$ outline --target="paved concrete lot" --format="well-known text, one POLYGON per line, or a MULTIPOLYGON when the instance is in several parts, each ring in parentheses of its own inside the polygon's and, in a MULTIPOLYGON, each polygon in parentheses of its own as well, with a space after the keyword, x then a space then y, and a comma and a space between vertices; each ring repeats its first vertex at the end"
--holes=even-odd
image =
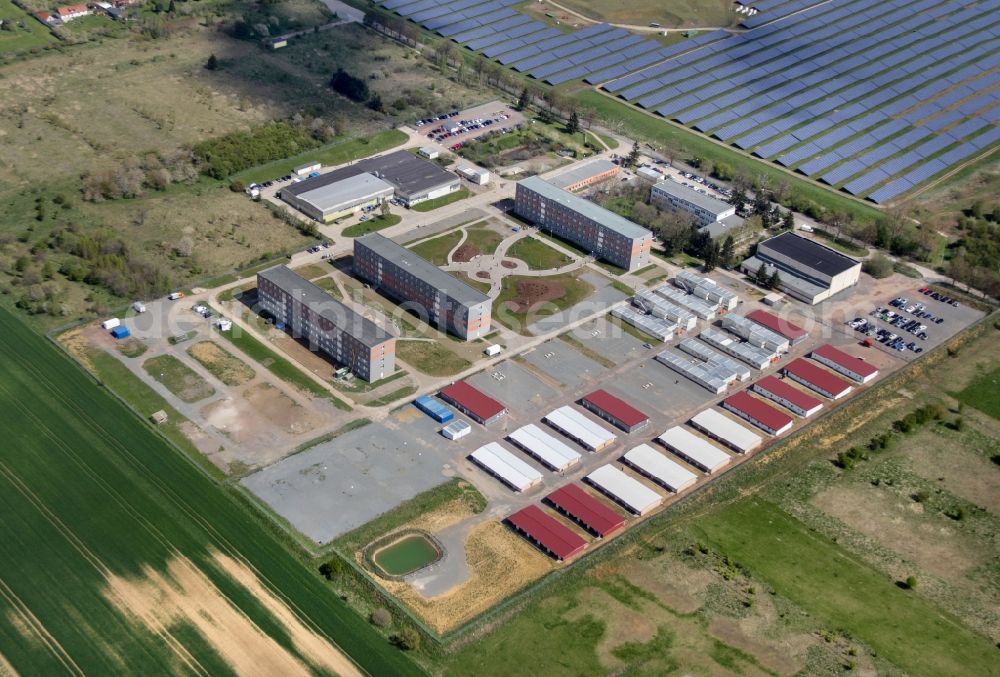
POLYGON ((497 365, 496 369, 477 373, 467 380, 474 386, 504 404, 510 412, 509 418, 517 424, 510 429, 523 425, 538 416, 538 412, 544 410, 547 404, 560 396, 557 389, 545 383, 515 362, 508 360, 497 365))
POLYGON ((606 318, 601 318, 592 322, 587 323, 571 331, 571 335, 587 347, 619 365, 628 360, 641 357, 650 350, 643 347, 642 342, 626 332, 619 326, 608 322, 606 318))
MULTIPOLYGON (((662 428, 652 430, 657 436, 670 426, 675 419, 685 419, 695 411, 704 407, 716 396, 707 390, 652 359, 648 359, 635 367, 618 375, 614 382, 602 384, 605 389, 629 402, 651 417, 651 421, 654 425, 659 422, 662 428)), ((663 350, 649 351, 655 355, 663 350)))
POLYGON ((524 355, 526 361, 556 381, 572 390, 596 384, 608 370, 596 362, 585 356, 568 343, 557 339, 546 342, 524 355))
POLYGON ((369 425, 290 457, 243 479, 241 483, 304 534, 319 544, 325 543, 369 521, 404 501, 445 481, 443 470, 449 463, 453 451, 438 431, 441 427, 414 407, 408 405, 378 424, 369 425))
POLYGON ((580 278, 594 287, 594 293, 583 302, 572 308, 541 319, 528 327, 529 331, 533 334, 538 335, 553 331, 570 323, 574 320, 593 313, 602 308, 608 308, 629 297, 611 286, 611 282, 604 275, 588 270, 580 274, 580 278))

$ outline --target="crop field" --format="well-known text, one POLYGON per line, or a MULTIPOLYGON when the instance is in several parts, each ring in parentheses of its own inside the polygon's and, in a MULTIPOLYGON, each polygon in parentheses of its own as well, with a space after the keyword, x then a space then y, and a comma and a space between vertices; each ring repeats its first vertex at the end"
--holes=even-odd
POLYGON ((665 674, 681 668, 690 674, 834 674, 852 670, 867 674, 993 674, 1000 619, 994 603, 1000 586, 995 570, 1000 526, 1000 422, 947 395, 945 386, 966 393, 1000 364, 1000 332, 986 323, 953 343, 954 358, 938 351, 819 421, 749 465, 678 503, 673 509, 520 596, 521 612, 478 642, 461 648, 445 659, 445 674, 665 674), (920 407, 931 407, 936 416, 910 429, 898 422, 920 407), (838 466, 838 454, 853 447, 865 449, 856 463, 838 466), (872 440, 888 433, 887 448, 872 446, 872 440), (537 657, 528 666, 521 656, 537 657))
POLYGON ((0 634, 7 638, 0 650, 4 667, 20 674, 85 673, 201 673, 268 672, 360 674, 344 653, 348 652, 370 674, 417 674, 413 665, 335 597, 321 579, 298 562, 260 522, 260 517, 229 496, 55 348, 0 309, 0 396, 4 403, 0 432, 12 443, 0 446, 0 504, 5 518, 0 525, 0 634))

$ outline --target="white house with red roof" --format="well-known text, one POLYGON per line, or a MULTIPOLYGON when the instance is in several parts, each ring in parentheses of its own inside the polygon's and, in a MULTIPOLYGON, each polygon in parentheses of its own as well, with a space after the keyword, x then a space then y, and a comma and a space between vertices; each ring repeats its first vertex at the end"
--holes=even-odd
POLYGON ((59 7, 57 11, 58 16, 61 21, 66 22, 89 15, 92 13, 86 4, 76 4, 59 7))

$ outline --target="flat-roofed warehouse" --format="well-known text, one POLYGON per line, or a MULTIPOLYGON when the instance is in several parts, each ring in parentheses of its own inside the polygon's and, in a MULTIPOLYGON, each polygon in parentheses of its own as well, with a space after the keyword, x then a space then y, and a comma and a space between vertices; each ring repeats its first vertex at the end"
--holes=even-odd
POLYGON ((730 332, 746 341, 752 345, 777 353, 787 352, 790 348, 790 343, 787 338, 765 327, 744 317, 732 314, 728 314, 722 318, 722 327, 730 332))
POLYGON ((571 439, 575 440, 585 448, 595 451, 599 451, 613 444, 616 439, 616 435, 589 419, 583 414, 569 405, 565 405, 545 415, 544 421, 571 439))
POLYGON ((599 389, 581 398, 581 405, 599 417, 612 423, 626 432, 631 433, 646 428, 650 422, 647 415, 633 407, 623 400, 602 389, 599 389))
POLYGON ((315 177, 284 188, 281 193, 282 199, 297 209, 315 220, 326 223, 350 215, 364 207, 380 204, 384 200, 393 196, 395 190, 393 185, 371 174, 359 173, 330 183, 321 181, 325 176, 315 177))
POLYGON ((281 190, 281 199, 315 219, 328 222, 352 212, 365 205, 379 202, 383 199, 394 196, 409 207, 424 201, 446 195, 461 189, 461 182, 459 177, 405 150, 401 150, 377 157, 365 159, 348 166, 287 186, 281 190), (363 201, 337 212, 337 200, 358 197, 367 190, 365 186, 372 188, 379 186, 392 188, 387 194, 368 202, 363 201), (364 175, 370 178, 357 178, 364 175))
POLYGON ((815 360, 846 376, 860 383, 866 383, 877 377, 878 369, 860 357, 853 356, 829 344, 825 344, 813 350, 810 356, 815 360))
POLYGON ((680 426, 673 426, 657 438, 659 442, 676 455, 696 467, 709 474, 713 474, 728 465, 731 461, 730 455, 701 437, 680 426))
POLYGON ((378 233, 371 233, 354 240, 354 270, 357 276, 393 297, 419 306, 431 324, 467 340, 475 340, 489 333, 492 321, 491 317, 492 301, 489 296, 451 275, 404 247, 378 233))
POLYGON ((802 237, 788 231, 758 244, 755 255, 741 262, 741 271, 754 276, 763 264, 768 275, 777 269, 780 281, 779 288, 791 296, 811 304, 816 304, 856 284, 860 278, 861 262, 840 253, 813 240, 802 237))
POLYGON ((639 481, 612 465, 608 464, 598 468, 586 476, 585 480, 600 491, 630 511, 640 516, 649 513, 662 503, 663 497, 639 481))
POLYGON ((496 442, 491 442, 475 450, 470 457, 475 463, 516 491, 523 492, 542 481, 542 476, 539 471, 519 458, 496 442))
POLYGON ((461 411, 483 425, 487 425, 500 419, 508 413, 506 407, 494 399, 483 393, 465 381, 458 381, 444 388, 440 393, 441 397, 461 411))
POLYGON ((589 494, 576 484, 567 484, 549 494, 545 499, 549 503, 559 511, 572 519, 594 535, 604 538, 625 526, 625 518, 589 494))
POLYGON ((781 380, 773 376, 766 376, 753 384, 752 389, 764 397, 778 403, 797 414, 804 417, 808 417, 822 409, 823 405, 822 401, 793 386, 785 380, 781 380))
POLYGON ((762 444, 763 438, 751 430, 733 420, 714 408, 709 408, 700 412, 690 419, 689 423, 694 427, 713 439, 742 454, 751 452, 762 444))
POLYGON ((669 207, 689 213, 693 216, 698 226, 704 226, 735 215, 736 211, 734 206, 710 195, 704 194, 693 188, 686 186, 671 179, 667 179, 659 182, 652 186, 650 194, 650 202, 659 207, 669 207))
POLYGON ((581 455, 560 440, 550 435, 534 424, 528 424, 510 433, 508 437, 510 441, 554 471, 561 472, 580 461, 581 455))
POLYGON ((588 162, 575 164, 567 170, 555 176, 548 177, 546 180, 553 185, 566 191, 573 192, 609 179, 617 175, 620 169, 618 165, 606 159, 599 159, 588 162))
POLYGON ((788 339, 790 345, 796 345, 807 339, 809 335, 806 330, 786 319, 777 316, 767 311, 759 309, 756 309, 746 314, 746 318, 788 339))
POLYGON ((514 211, 517 215, 539 226, 542 230, 550 232, 579 246, 597 257, 628 270, 634 270, 649 264, 652 235, 650 231, 583 198, 567 192, 536 176, 519 181, 516 187, 514 211))
POLYGON ((626 452, 623 458, 623 462, 641 474, 674 493, 679 493, 696 483, 698 476, 677 463, 671 460, 647 444, 642 444, 626 452))
POLYGON ((853 386, 848 382, 823 368, 802 358, 798 358, 787 364, 784 368, 785 375, 794 380, 831 399, 838 399, 847 395, 853 390, 853 386))
POLYGON ((722 403, 722 407, 748 421, 771 435, 779 435, 790 429, 795 424, 791 417, 763 401, 753 397, 745 391, 740 391, 726 398, 722 403))
POLYGON ((307 340, 311 346, 318 349, 349 369, 358 377, 369 382, 379 380, 393 373, 395 366, 395 336, 335 299, 325 291, 285 266, 278 266, 257 273, 258 302, 261 308, 271 314, 277 322, 287 325, 295 337, 307 340))
POLYGON ((546 513, 536 505, 530 505, 510 515, 507 519, 508 523, 546 553, 558 560, 566 560, 582 552, 587 544, 585 539, 550 515, 546 513))

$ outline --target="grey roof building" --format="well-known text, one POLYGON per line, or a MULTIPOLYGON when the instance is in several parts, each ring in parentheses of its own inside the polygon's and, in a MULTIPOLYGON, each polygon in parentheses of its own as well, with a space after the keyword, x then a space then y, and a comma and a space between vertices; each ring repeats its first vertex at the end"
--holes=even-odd
POLYGON ((598 159, 587 162, 575 164, 568 170, 546 179, 551 184, 564 190, 575 191, 613 177, 619 172, 619 166, 609 160, 603 159, 598 159))
POLYGON ((368 174, 392 187, 395 196, 409 206, 459 190, 461 183, 458 177, 435 164, 404 150, 400 150, 381 156, 365 159, 348 166, 293 184, 282 189, 281 198, 298 208, 303 196, 308 193, 330 187, 363 174, 368 174))
POLYGON ((585 199, 561 189, 538 177, 530 177, 517 183, 514 212, 519 216, 537 224, 541 228, 582 247, 596 256, 628 270, 633 270, 649 262, 652 235, 650 231, 616 214, 585 199))
MULTIPOLYGON (((393 185, 371 174, 361 173, 333 183, 327 183, 303 192, 286 189, 281 193, 284 200, 317 221, 328 222, 349 214, 360 206, 378 203, 392 196, 395 190, 393 185)), ((300 185, 309 182, 303 181, 300 185)))
POLYGON ((700 227, 724 219, 735 214, 735 207, 719 199, 700 192, 695 189, 672 180, 668 179, 655 184, 651 189, 650 199, 652 203, 658 206, 669 206, 692 214, 700 227))
POLYGON ((354 270, 357 275, 391 296, 418 305, 429 323, 468 340, 472 340, 490 333, 492 300, 485 294, 437 267, 404 247, 378 233, 372 233, 354 240, 354 270))
POLYGON ((860 276, 861 262, 840 253, 813 240, 796 235, 790 232, 785 232, 758 244, 756 254, 742 262, 741 269, 749 275, 754 275, 763 264, 768 275, 777 270, 780 281, 780 288, 791 296, 812 304, 818 303, 856 284, 860 276))
POLYGON ((357 376, 369 381, 378 380, 394 372, 395 336, 345 305, 320 288, 285 266, 278 266, 257 273, 258 299, 261 307, 275 317, 275 321, 288 326, 294 337, 307 340, 312 348, 320 350, 351 370, 357 376))

